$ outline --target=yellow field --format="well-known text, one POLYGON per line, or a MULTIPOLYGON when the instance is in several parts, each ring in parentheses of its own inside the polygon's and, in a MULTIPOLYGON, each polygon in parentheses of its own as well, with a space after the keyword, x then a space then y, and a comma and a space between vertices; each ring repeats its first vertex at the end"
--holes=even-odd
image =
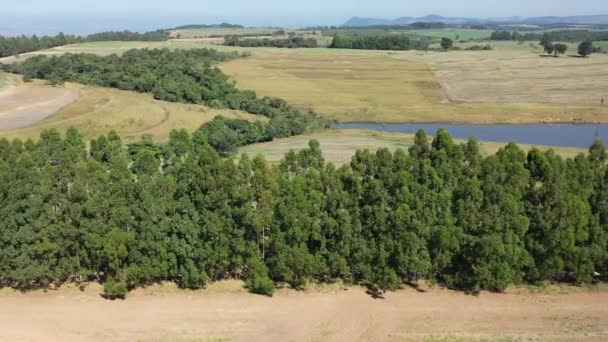
MULTIPOLYGON (((458 51, 447 53, 423 53, 410 51, 394 56, 396 58, 427 63, 437 76, 452 101, 511 102, 545 102, 565 104, 599 105, 601 97, 608 97, 608 55, 594 54, 589 58, 578 58, 563 56, 558 58, 550 57, 540 57, 542 50, 536 43, 532 43, 533 47, 529 43, 519 44, 512 42, 490 42, 495 49, 491 51, 458 51)), ((565 55, 576 54, 577 44, 566 44, 570 47, 565 55)), ((486 44, 470 42, 459 46, 465 47, 476 44, 486 44)))
POLYGON ((94 87, 67 83, 66 87, 79 92, 80 96, 76 101, 59 110, 58 112, 31 126, 26 128, 0 132, 0 137, 15 138, 37 138, 42 130, 49 128, 54 128, 64 131, 71 126, 78 129, 88 138, 96 137, 114 129, 128 141, 138 140, 142 134, 150 134, 159 140, 167 140, 170 130, 184 128, 193 131, 218 115, 234 118, 243 118, 251 120, 258 120, 262 117, 237 111, 210 109, 204 106, 198 105, 166 102, 155 100, 149 95, 113 89, 94 87))
POLYGON ((249 34, 264 35, 272 33, 279 29, 265 28, 199 28, 197 29, 185 29, 175 30, 171 31, 171 37, 179 37, 183 39, 198 38, 203 38, 212 36, 223 35, 234 35, 249 34))
MULTIPOLYGON (((263 154, 269 161, 276 162, 281 160, 289 150, 299 150, 307 148, 309 140, 314 139, 319 140, 325 159, 339 165, 348 164, 357 150, 367 149, 374 152, 380 148, 387 148, 394 151, 398 148, 406 150, 413 144, 414 136, 411 134, 380 132, 368 130, 333 130, 301 136, 297 136, 284 139, 280 139, 270 142, 251 145, 241 148, 240 153, 246 153, 252 156, 263 154)), ((482 154, 487 155, 495 153, 499 148, 504 147, 507 143, 487 142, 481 142, 481 148, 482 154)), ((554 147, 555 151, 564 157, 573 157, 580 153, 585 153, 585 149, 554 147)), ((519 145, 523 150, 529 150, 532 146, 526 145, 519 145)), ((544 150, 550 147, 539 147, 544 150)), ((456 140, 454 141, 464 143, 464 141, 456 140)), ((434 134, 434 132, 427 132, 427 134, 434 134)))
POLYGON ((601 64, 608 65, 608 56, 598 55, 588 59, 562 57, 558 58, 543 58, 515 48, 502 60, 500 51, 419 52, 415 51, 391 52, 317 49, 276 50, 259 49, 249 58, 231 61, 220 67, 236 79, 241 88, 256 90, 259 94, 283 97, 297 106, 313 108, 330 117, 343 121, 366 122, 445 122, 500 123, 577 122, 608 122, 608 106, 600 107, 598 95, 604 84, 608 85, 608 68, 601 69, 601 64), (552 98, 566 99, 568 103, 551 103, 552 98), (461 93, 469 101, 460 101, 461 93), (593 96, 597 97, 597 104, 590 101, 593 96), (567 71, 571 66, 576 71, 567 71), (595 72, 599 77, 590 77, 595 72))

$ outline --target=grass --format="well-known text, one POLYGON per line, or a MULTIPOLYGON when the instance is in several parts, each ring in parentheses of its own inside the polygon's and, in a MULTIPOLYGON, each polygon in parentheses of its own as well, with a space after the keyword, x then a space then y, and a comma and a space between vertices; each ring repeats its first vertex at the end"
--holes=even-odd
POLYGON ((142 134, 149 134, 161 141, 166 140, 171 130, 185 128, 193 131, 219 114, 228 117, 258 120, 262 117, 237 111, 212 109, 199 105, 175 103, 154 100, 150 95, 107 88, 102 88, 69 83, 65 86, 79 91, 80 95, 79 99, 63 108, 56 113, 30 127, 8 131, 0 131, 0 137, 28 139, 36 139, 43 129, 54 128, 63 131, 70 127, 76 127, 86 138, 94 138, 111 130, 115 130, 130 142, 139 139, 142 134))
POLYGON ((493 31, 494 30, 486 30, 464 29, 430 29, 426 30, 409 30, 405 32, 415 35, 436 38, 449 38, 455 41, 464 40, 470 40, 489 39, 493 31))
POLYGON ((278 30, 277 29, 267 28, 201 28, 199 29, 185 29, 175 30, 171 31, 171 36, 176 37, 178 36, 183 39, 198 38, 203 38, 212 36, 223 35, 237 35, 246 34, 265 35, 270 34, 278 30))
POLYGON ((606 51, 608 51, 608 41, 595 41, 593 42, 594 46, 601 47, 606 51))
MULTIPOLYGON (((413 135, 409 134, 381 132, 366 130, 332 130, 312 134, 281 139, 271 142, 251 145, 241 148, 239 153, 246 153, 252 156, 260 154, 264 155, 266 159, 272 162, 279 162, 289 150, 299 150, 307 148, 309 140, 315 139, 320 142, 326 160, 338 165, 348 164, 357 150, 367 149, 371 151, 375 151, 381 148, 387 148, 393 151, 399 148, 406 150, 413 145, 413 135)), ((481 154, 488 155, 494 153, 506 145, 505 143, 487 142, 481 142, 481 154)), ((573 157, 580 153, 584 153, 585 149, 555 147, 555 151, 565 157, 573 157)), ((532 146, 526 145, 519 146, 526 151, 532 146)), ((544 150, 550 147, 539 147, 544 150)), ((465 141, 455 140, 461 143, 465 141)))
POLYGON ((241 88, 255 90, 261 95, 272 95, 282 97, 299 107, 312 108, 332 118, 346 122, 442 122, 489 123, 588 122, 608 121, 608 106, 601 108, 599 104, 601 89, 608 89, 608 56, 596 55, 588 59, 562 57, 558 58, 543 58, 529 47, 511 43, 498 46, 492 51, 474 51, 432 52, 409 51, 399 52, 326 49, 279 50, 258 49, 248 58, 231 61, 221 66, 224 71, 235 78, 241 88))

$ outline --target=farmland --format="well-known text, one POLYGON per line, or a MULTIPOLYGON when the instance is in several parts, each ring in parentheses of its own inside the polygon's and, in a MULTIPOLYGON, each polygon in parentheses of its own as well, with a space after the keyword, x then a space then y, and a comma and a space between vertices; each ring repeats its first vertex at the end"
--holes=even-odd
MULTIPOLYGON (((57 112, 37 122, 31 122, 28 127, 18 128, 6 131, 0 131, 0 137, 15 138, 13 137, 37 139, 43 129, 54 128, 63 131, 70 127, 78 128, 87 138, 93 138, 106 133, 110 130, 115 130, 129 141, 137 141, 142 134, 149 134, 160 140, 165 140, 172 129, 188 128, 194 130, 217 115, 221 115, 231 118, 243 118, 253 120, 260 120, 259 116, 252 115, 237 111, 212 109, 199 105, 175 103, 154 100, 150 95, 112 89, 67 83, 64 88, 52 88, 39 83, 22 87, 31 94, 48 94, 47 98, 53 97, 55 93, 63 91, 80 94, 78 99, 65 106, 56 108, 57 112)), ((6 108, 0 107, 0 111, 6 112, 5 117, 14 112, 15 108, 6 108)))
POLYGON ((272 299, 245 293, 240 282, 229 281, 211 285, 206 290, 190 291, 179 290, 172 284, 156 285, 136 291, 127 302, 108 302, 99 297, 99 286, 91 284, 80 290, 74 286, 47 292, 20 293, 4 290, 0 294, 3 305, 0 316, 4 326, 0 333, 0 339, 10 341, 24 340, 47 341, 115 341, 120 340, 163 341, 284 341, 287 335, 295 341, 396 341, 410 342, 505 341, 602 341, 608 337, 607 292, 592 289, 553 286, 545 289, 513 288, 505 294, 485 293, 476 297, 437 288, 427 289, 423 292, 407 289, 388 294, 384 300, 376 300, 365 294, 365 289, 334 286, 304 291, 282 290, 272 299))
POLYGON ((203 38, 215 36, 232 35, 240 35, 244 34, 251 35, 268 35, 278 30, 277 29, 267 28, 221 28, 205 28, 185 29, 171 30, 171 37, 178 37, 182 39, 203 38))
POLYGON ((488 39, 494 30, 459 29, 428 29, 426 30, 411 30, 405 31, 405 33, 414 35, 430 37, 435 38, 449 38, 455 41, 463 40, 467 41, 472 40, 488 39))
POLYGON ((499 46, 494 51, 454 51, 449 53, 408 51, 401 52, 356 51, 312 49, 293 51, 256 51, 250 58, 237 60, 221 65, 224 71, 235 78, 241 87, 254 90, 263 95, 273 94, 282 97, 299 106, 313 108, 333 118, 343 121, 376 122, 462 122, 485 123, 518 123, 598 121, 608 122, 608 108, 599 106, 600 89, 605 89, 608 77, 601 77, 608 72, 602 67, 608 60, 607 55, 594 55, 591 59, 568 58, 541 58, 538 51, 509 42, 499 46))

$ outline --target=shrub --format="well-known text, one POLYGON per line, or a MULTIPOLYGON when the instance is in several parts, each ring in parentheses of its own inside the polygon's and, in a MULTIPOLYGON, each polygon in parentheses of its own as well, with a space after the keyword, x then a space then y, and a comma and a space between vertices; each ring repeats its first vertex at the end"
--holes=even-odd
POLYGON ((264 295, 271 297, 274 292, 274 282, 269 278, 268 273, 268 267, 256 258, 252 258, 247 262, 248 269, 246 282, 246 286, 250 292, 257 294, 264 295))
POLYGON ((109 278, 103 285, 104 291, 104 297, 108 299, 124 299, 128 292, 128 288, 125 282, 121 281, 117 281, 113 278, 109 278))

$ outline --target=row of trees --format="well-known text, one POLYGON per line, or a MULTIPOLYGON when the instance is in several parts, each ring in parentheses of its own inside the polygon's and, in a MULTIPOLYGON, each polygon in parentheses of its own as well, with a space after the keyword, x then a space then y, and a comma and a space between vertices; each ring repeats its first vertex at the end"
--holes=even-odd
POLYGON ((191 135, 185 130, 171 132, 169 143, 159 144, 147 138, 126 148, 114 131, 90 142, 90 149, 76 129, 69 129, 64 137, 54 130, 42 132, 39 142, 0 139, 0 285, 26 290, 67 282, 94 281, 103 282, 107 297, 123 297, 129 289, 165 280, 174 281, 184 288, 200 288, 210 281, 229 278, 244 279, 252 292, 271 294, 277 281, 298 288, 310 281, 372 284, 383 289, 394 289, 403 281, 430 279, 457 289, 501 291, 511 284, 542 282, 548 280, 584 283, 608 272, 608 173, 606 148, 597 141, 588 154, 565 160, 551 151, 530 150, 527 154, 512 143, 490 156, 482 157, 476 139, 457 145, 445 130, 439 130, 431 145, 423 131, 418 133, 408 154, 402 150, 357 151, 349 165, 338 167, 324 161, 319 143, 311 140, 308 149, 288 153, 278 165, 271 165, 262 157, 221 158, 208 143, 212 138, 203 128, 191 135))
POLYGON ((339 35, 335 35, 329 48, 350 49, 386 50, 408 50, 412 48, 409 36, 400 34, 396 34, 392 35, 382 35, 359 37, 348 37, 339 35))
POLYGON ((225 141, 214 145, 224 154, 230 154, 239 144, 263 141, 299 134, 319 128, 329 127, 332 123, 322 118, 312 111, 297 110, 282 99, 271 97, 258 98, 255 92, 239 90, 231 79, 214 65, 219 62, 240 57, 237 52, 225 53, 210 49, 175 50, 163 49, 135 49, 125 52, 122 56, 112 55, 103 57, 91 54, 66 54, 59 56, 35 56, 21 63, 4 66, 4 70, 22 74, 25 80, 32 79, 45 79, 56 85, 67 81, 153 94, 156 99, 175 102, 203 104, 216 108, 229 108, 271 118, 269 123, 260 123, 254 127, 244 120, 226 121, 231 124, 214 126, 222 127, 225 141), (251 129, 257 132, 248 132, 248 139, 242 139, 243 131, 251 129))
MULTIPOLYGON (((548 54, 552 54, 556 57, 560 54, 566 53, 568 46, 564 44, 560 43, 553 43, 549 34, 544 34, 539 44, 544 50, 548 54)), ((589 55, 594 52, 593 42, 587 40, 580 43, 577 50, 579 55, 585 57, 589 55)))
POLYGON ((597 41, 608 40, 608 31, 571 30, 556 30, 539 33, 531 32, 523 32, 503 30, 493 31, 490 40, 507 41, 511 40, 516 41, 536 41, 544 39, 547 39, 551 41, 572 42, 578 42, 590 40, 591 41, 597 41))
POLYGON ((242 39, 238 36, 233 35, 231 36, 224 36, 225 46, 254 47, 265 47, 288 48, 314 48, 318 47, 318 43, 315 38, 291 37, 284 39, 272 38, 274 39, 266 38, 256 38, 242 39))
POLYGON ((163 41, 169 38, 168 32, 161 30, 144 33, 140 33, 128 31, 112 31, 92 34, 84 37, 72 35, 67 35, 60 33, 55 36, 47 36, 39 37, 35 35, 29 37, 25 36, 15 37, 6 37, 0 36, 0 57, 12 56, 24 53, 47 49, 59 46, 87 42, 110 41, 163 41))

